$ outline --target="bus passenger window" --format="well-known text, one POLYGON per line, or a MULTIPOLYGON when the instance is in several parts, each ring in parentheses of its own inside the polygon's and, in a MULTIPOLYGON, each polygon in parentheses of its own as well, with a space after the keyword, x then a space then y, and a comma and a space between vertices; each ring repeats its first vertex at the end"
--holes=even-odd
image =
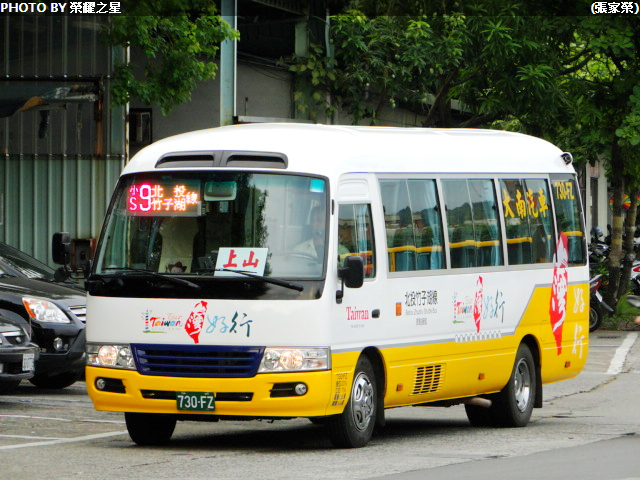
POLYGON ((586 261, 585 250, 585 238, 583 225, 581 219, 581 205, 579 199, 579 193, 577 184, 572 175, 551 175, 552 188, 558 233, 559 236, 562 232, 567 237, 568 243, 569 265, 584 265, 586 261))
POLYGON ((555 248, 555 236, 548 185, 545 179, 500 179, 500 186, 506 230, 508 258, 511 265, 551 262, 555 248))
POLYGON ((425 270, 429 270, 445 268, 445 262, 443 248, 443 236, 441 218, 435 179, 386 179, 380 181, 380 185, 385 216, 385 222, 390 272, 425 270))
POLYGON ((435 180, 411 179, 408 182, 409 193, 415 234, 417 270, 428 270, 444 268, 445 264, 443 248, 443 237, 441 217, 435 180))
POLYGON ((410 204, 406 179, 398 179, 396 180, 381 180, 380 184, 384 213, 390 271, 416 271, 416 242, 413 224, 413 216, 410 204))
POLYGON ((500 225, 497 213, 496 199, 492 180, 486 179, 460 180, 456 179, 446 179, 442 181, 446 209, 451 261, 452 268, 458 268, 503 265, 500 235, 500 225))
POLYGON ((502 198, 504 220, 506 231, 508 258, 509 265, 516 265, 532 263, 532 234, 527 213, 527 205, 525 191, 522 181, 519 179, 501 179, 499 184, 502 198))
POLYGON ((375 250, 372 221, 371 220, 370 205, 366 204, 347 204, 339 206, 338 215, 338 249, 339 265, 342 266, 345 257, 351 255, 360 256, 364 259, 365 273, 365 278, 371 278, 375 277, 375 250))
POLYGON ((547 263, 552 262, 555 249, 555 234, 553 222, 553 217, 550 205, 550 198, 547 181, 543 179, 525 179, 524 182, 527 201, 527 209, 532 240, 531 245, 532 251, 531 255, 533 263, 547 263))
POLYGON ((477 266, 497 266, 503 264, 501 242, 501 233, 493 181, 486 179, 472 180, 468 180, 469 192, 472 207, 476 248, 477 262, 477 266))

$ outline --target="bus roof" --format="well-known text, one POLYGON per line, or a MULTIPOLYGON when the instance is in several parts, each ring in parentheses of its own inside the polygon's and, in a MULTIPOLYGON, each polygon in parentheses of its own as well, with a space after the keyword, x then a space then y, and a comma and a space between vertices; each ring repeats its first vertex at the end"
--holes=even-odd
POLYGON ((545 140, 523 134, 494 130, 339 126, 281 123, 226 126, 185 133, 161 140, 141 150, 125 167, 123 174, 155 170, 158 160, 169 153, 193 154, 204 152, 273 152, 287 155, 287 171, 325 175, 336 178, 347 172, 402 173, 517 173, 574 173, 573 167, 565 163, 560 149, 545 140))

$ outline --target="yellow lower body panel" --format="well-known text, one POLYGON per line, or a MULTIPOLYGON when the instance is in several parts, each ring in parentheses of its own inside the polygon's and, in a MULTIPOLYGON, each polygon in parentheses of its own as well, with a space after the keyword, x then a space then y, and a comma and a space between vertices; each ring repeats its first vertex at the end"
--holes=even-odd
POLYGON ((340 413, 345 406, 331 406, 332 400, 329 395, 335 382, 331 371, 295 373, 261 374, 251 378, 195 378, 141 375, 135 371, 113 369, 94 367, 86 367, 87 391, 97 410, 110 411, 179 414, 183 413, 208 414, 224 416, 270 417, 303 417, 322 416, 332 413, 340 413), (179 391, 194 392, 213 392, 217 398, 214 411, 206 412, 178 411, 174 393, 179 391), (300 396, 272 397, 271 391, 276 383, 299 383, 307 384, 307 393, 300 396), (120 380, 124 386, 124 393, 107 392, 96 389, 97 378, 120 380))

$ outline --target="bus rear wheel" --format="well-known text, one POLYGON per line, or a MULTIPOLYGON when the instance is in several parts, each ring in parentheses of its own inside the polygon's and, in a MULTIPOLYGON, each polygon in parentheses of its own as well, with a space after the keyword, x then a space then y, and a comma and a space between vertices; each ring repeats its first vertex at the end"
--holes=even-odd
POLYGON ((164 445, 168 443, 174 431, 177 421, 175 417, 170 415, 139 413, 125 412, 125 420, 128 432, 131 438, 136 444, 144 446, 153 446, 164 445))
POLYGON ((374 370, 369 359, 365 356, 361 356, 356 366, 350 397, 343 413, 327 418, 327 427, 330 439, 334 446, 341 448, 357 448, 365 446, 371 438, 375 425, 378 405, 377 386, 374 370))
POLYGON ((536 366, 530 348, 525 344, 521 344, 518 350, 512 374, 507 385, 494 398, 494 403, 492 407, 492 413, 497 425, 501 427, 522 427, 528 424, 533 410, 536 388, 536 366))
POLYGON ((471 424, 478 427, 523 427, 528 424, 533 410, 536 388, 536 365, 530 349, 526 344, 521 344, 518 350, 512 373, 507 385, 498 393, 487 396, 493 401, 491 407, 487 408, 474 405, 465 405, 466 414, 471 424))

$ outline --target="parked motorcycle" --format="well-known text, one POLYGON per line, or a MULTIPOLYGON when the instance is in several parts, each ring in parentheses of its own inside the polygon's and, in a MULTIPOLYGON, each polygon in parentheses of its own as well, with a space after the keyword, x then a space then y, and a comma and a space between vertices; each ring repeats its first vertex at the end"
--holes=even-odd
POLYGON ((640 296, 632 295, 627 295, 626 299, 629 304, 634 307, 640 309, 640 296))
POLYGON ((590 279, 590 301, 589 324, 589 331, 592 332, 599 328, 603 322, 604 310, 612 314, 615 310, 605 302, 602 295, 599 291, 599 289, 602 285, 603 275, 599 274, 590 279))

